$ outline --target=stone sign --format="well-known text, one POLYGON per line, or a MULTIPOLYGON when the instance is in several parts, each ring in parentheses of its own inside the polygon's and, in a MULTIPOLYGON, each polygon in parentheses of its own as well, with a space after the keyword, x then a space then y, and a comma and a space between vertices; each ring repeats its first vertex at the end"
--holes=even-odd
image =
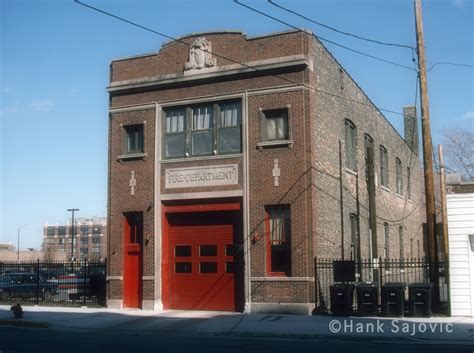
POLYGON ((188 168, 180 168, 166 169, 165 174, 166 179, 165 182, 165 186, 167 189, 176 188, 204 187, 212 186, 233 185, 238 184, 238 167, 236 163, 231 165, 223 165, 188 168))

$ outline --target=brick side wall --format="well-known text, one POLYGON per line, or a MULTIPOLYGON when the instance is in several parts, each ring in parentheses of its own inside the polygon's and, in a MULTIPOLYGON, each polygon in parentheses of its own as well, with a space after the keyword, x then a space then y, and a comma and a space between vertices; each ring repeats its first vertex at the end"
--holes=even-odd
POLYGON ((357 128, 357 161, 359 176, 360 220, 361 252, 362 258, 368 258, 369 254, 368 192, 365 177, 365 165, 364 134, 369 134, 374 140, 375 173, 377 182, 376 191, 377 231, 378 254, 383 257, 385 244, 383 223, 388 222, 390 231, 390 257, 399 257, 399 245, 398 226, 404 226, 404 256, 409 257, 410 239, 415 243, 423 241, 420 217, 420 211, 423 200, 419 181, 420 177, 419 160, 417 154, 412 152, 407 144, 369 100, 349 76, 316 40, 313 47, 315 76, 312 82, 319 89, 348 99, 343 99, 323 93, 315 93, 316 101, 314 125, 315 137, 315 154, 313 160, 314 171, 312 175, 315 181, 317 198, 316 203, 317 230, 318 236, 316 249, 318 258, 341 258, 341 245, 339 167, 338 140, 342 142, 343 171, 344 225, 344 246, 346 259, 351 252, 350 213, 357 213, 356 200, 356 175, 345 169, 344 136, 344 119, 350 119, 357 128), (389 162, 389 189, 380 186, 380 165, 379 148, 381 144, 387 149, 389 162), (402 160, 404 187, 403 197, 395 194, 395 158, 402 160), (407 166, 410 166, 412 195, 411 200, 407 200, 407 166), (358 101, 365 104, 359 104, 352 101, 358 101))

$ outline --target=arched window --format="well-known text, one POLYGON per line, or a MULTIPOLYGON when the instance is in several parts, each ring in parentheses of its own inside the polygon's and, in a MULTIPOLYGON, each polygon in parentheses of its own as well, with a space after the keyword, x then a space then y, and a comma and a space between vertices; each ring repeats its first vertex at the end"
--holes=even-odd
POLYGON ((387 150, 384 146, 380 145, 380 181, 381 185, 388 188, 389 186, 389 182, 388 163, 388 154, 387 150))
POLYGON ((355 171, 357 170, 357 159, 356 155, 357 139, 357 130, 354 124, 350 120, 346 119, 345 122, 345 145, 346 167, 349 169, 355 171))
POLYGON ((403 195, 403 182, 402 167, 402 163, 400 159, 398 158, 396 158, 396 193, 400 195, 403 195))

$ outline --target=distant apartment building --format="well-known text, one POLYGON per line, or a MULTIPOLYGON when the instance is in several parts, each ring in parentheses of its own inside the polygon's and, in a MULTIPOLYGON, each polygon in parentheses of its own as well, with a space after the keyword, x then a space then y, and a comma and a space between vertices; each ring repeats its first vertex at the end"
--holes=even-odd
POLYGON ((7 250, 12 251, 16 250, 14 245, 11 243, 0 243, 0 250, 7 250))
POLYGON ((107 227, 106 217, 95 217, 93 218, 76 218, 74 224, 74 238, 73 235, 73 228, 71 222, 66 225, 45 225, 43 235, 43 248, 45 259, 54 259, 62 257, 69 258, 73 257, 77 259, 87 258, 88 259, 105 259, 107 252, 107 243, 106 241, 107 227))

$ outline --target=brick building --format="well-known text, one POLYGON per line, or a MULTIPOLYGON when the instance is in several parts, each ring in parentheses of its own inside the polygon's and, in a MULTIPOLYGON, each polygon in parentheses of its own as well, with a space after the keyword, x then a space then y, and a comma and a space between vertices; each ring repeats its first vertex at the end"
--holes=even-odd
POLYGON ((163 45, 159 52, 112 61, 110 69, 109 162, 109 211, 108 306, 121 307, 297 312, 308 313, 314 308, 314 258, 342 258, 354 258, 414 256, 424 249, 419 208, 422 198, 419 180, 418 131, 415 108, 405 108, 405 140, 400 135, 323 45, 308 32, 291 31, 250 38, 241 33, 220 31, 189 35, 163 45))
POLYGON ((80 217, 75 219, 74 240, 74 254, 72 254, 73 245, 72 230, 70 223, 66 225, 61 225, 57 224, 44 226, 43 243, 44 260, 69 259, 73 256, 77 259, 84 258, 98 260, 107 258, 107 219, 104 217, 84 218, 80 217))

